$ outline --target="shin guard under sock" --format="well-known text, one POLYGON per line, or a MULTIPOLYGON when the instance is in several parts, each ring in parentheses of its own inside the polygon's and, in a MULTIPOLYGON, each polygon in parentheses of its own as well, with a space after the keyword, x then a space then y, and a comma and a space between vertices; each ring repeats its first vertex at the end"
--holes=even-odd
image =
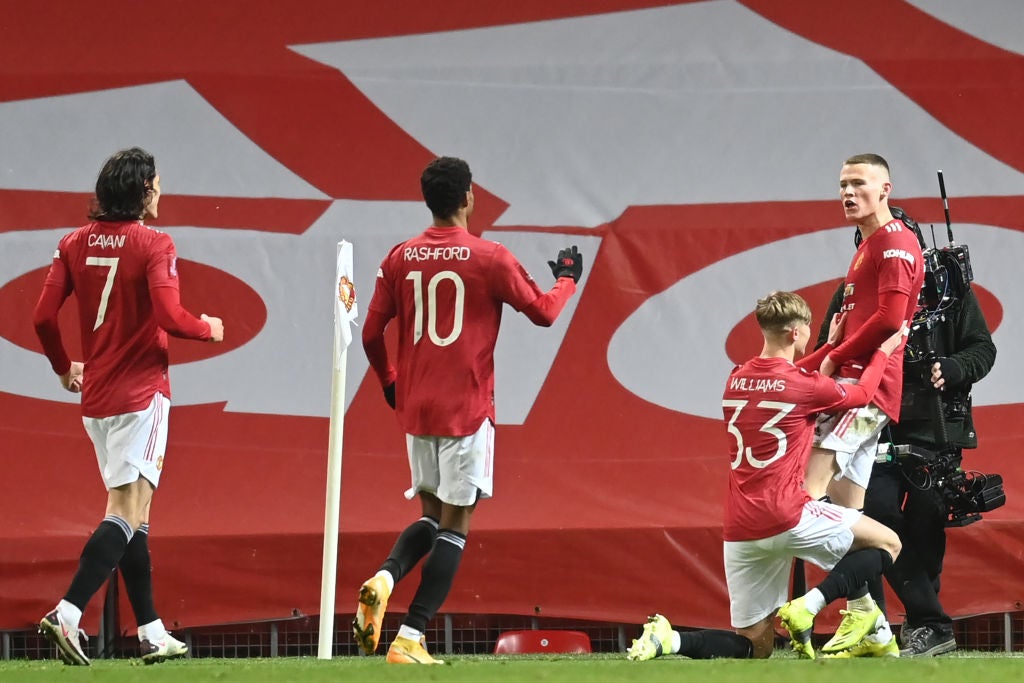
POLYGON ((431 551, 437 536, 438 520, 428 516, 423 516, 404 530, 398 538, 386 561, 381 565, 380 570, 390 572, 396 584, 404 576, 425 556, 431 551))
POLYGON ((92 597, 109 577, 123 554, 133 532, 127 521, 114 515, 108 515, 98 526, 83 548, 80 558, 79 566, 64 599, 83 610, 92 597))
POLYGON ((826 604, 840 597, 847 596, 864 586, 871 578, 879 576, 892 565, 892 557, 887 551, 875 548, 866 548, 849 553, 840 560, 828 575, 817 587, 825 598, 826 604))
POLYGON ((409 608, 404 624, 420 632, 424 632, 428 623, 440 608, 449 592, 461 559, 466 540, 465 536, 449 529, 440 529, 434 546, 423 566, 421 582, 409 608))
POLYGON ((138 626, 148 624, 158 619, 153 600, 151 559, 148 544, 149 524, 143 524, 135 533, 125 550, 118 564, 138 626))

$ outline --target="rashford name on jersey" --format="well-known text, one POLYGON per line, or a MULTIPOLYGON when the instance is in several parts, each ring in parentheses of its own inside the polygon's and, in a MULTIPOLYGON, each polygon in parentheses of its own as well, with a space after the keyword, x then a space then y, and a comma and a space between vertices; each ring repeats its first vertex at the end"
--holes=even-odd
POLYGON ((467 261, 471 256, 471 249, 466 246, 443 246, 439 247, 419 246, 417 247, 406 247, 403 252, 403 259, 407 261, 427 261, 432 260, 455 261, 467 261))

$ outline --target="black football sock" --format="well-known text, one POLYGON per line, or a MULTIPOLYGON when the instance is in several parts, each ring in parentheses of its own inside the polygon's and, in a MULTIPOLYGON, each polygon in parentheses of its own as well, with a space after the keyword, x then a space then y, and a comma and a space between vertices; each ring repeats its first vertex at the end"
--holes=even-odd
POLYGON ((423 633, 428 623, 440 608, 449 593, 463 553, 466 537, 459 533, 449 529, 440 529, 433 548, 423 565, 421 582, 409 608, 404 625, 423 633))
POLYGON ((707 629, 695 631, 679 632, 680 640, 680 649, 678 654, 695 659, 736 658, 751 658, 753 654, 753 643, 747 638, 732 631, 707 629))
POLYGON ((134 534, 118 564, 135 617, 137 625, 146 625, 158 619, 153 600, 151 559, 148 544, 149 524, 143 524, 134 534))
POLYGON ((865 548, 847 554, 839 561, 828 575, 817 587, 822 594, 827 604, 840 597, 847 596, 860 589, 873 577, 879 576, 892 565, 892 557, 887 551, 874 548, 865 548))
POLYGON ((390 572, 396 583, 403 577, 425 556, 429 553, 434 544, 437 535, 438 521, 430 516, 423 516, 404 530, 398 538, 386 561, 379 568, 390 572))
POLYGON ((115 515, 107 515, 95 530, 83 548, 80 558, 79 566, 64 599, 84 611, 85 606, 108 578, 124 552, 133 532, 127 521, 115 515))
MULTIPOLYGON (((847 595, 848 600, 853 600, 861 598, 867 595, 871 592, 870 587, 872 579, 869 580, 859 587, 851 591, 849 595, 847 595)), ((877 577, 873 577, 874 580, 881 580, 877 577)))

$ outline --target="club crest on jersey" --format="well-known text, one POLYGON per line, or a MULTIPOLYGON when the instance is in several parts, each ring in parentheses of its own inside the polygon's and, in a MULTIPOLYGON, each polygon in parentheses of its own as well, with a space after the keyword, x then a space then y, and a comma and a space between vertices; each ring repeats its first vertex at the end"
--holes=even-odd
POLYGON ((356 301, 356 294, 354 286, 347 276, 343 275, 339 278, 338 287, 338 299, 345 308, 346 312, 350 312, 356 301))
POLYGON ((855 261, 853 265, 853 270, 858 270, 862 263, 864 258, 864 253, 860 253, 855 261))

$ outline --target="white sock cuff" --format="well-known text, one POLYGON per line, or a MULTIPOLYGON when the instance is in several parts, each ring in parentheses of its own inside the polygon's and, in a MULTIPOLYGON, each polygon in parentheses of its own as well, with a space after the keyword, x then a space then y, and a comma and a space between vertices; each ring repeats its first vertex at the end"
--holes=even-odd
POLYGON ((158 619, 138 627, 139 637, 140 641, 148 639, 152 642, 161 640, 166 636, 167 632, 161 619, 158 619))
POLYGON ((394 590, 395 581, 394 577, 390 571, 386 570, 379 570, 374 576, 385 578, 384 579, 388 586, 389 592, 394 590))
POLYGON ((818 588, 812 588, 804 597, 806 608, 813 614, 817 614, 824 608, 826 604, 824 596, 818 588))
POLYGON ((456 533, 449 530, 441 530, 438 534, 436 542, 440 542, 445 541, 461 549, 464 549, 466 542, 466 538, 456 533))
POLYGON ((70 630, 74 630, 78 628, 82 617, 82 610, 75 605, 66 600, 62 599, 58 604, 56 609, 63 620, 70 630))
POLYGON ((410 639, 418 642, 423 635, 423 633, 403 624, 399 629, 398 636, 410 639))
POLYGON ((117 515, 110 514, 105 516, 102 521, 111 523, 119 527, 125 535, 128 542, 130 542, 132 537, 134 534, 134 530, 126 520, 117 515))

